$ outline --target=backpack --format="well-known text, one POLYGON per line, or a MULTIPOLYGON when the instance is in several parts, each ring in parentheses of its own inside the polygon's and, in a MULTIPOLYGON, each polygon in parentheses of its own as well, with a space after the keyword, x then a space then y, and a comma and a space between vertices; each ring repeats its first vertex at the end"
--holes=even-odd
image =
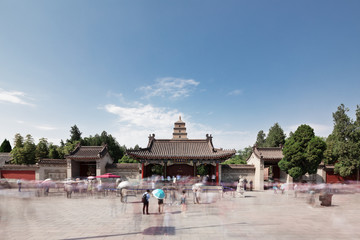
POLYGON ((143 203, 147 203, 148 202, 147 199, 147 193, 144 193, 142 196, 142 201, 143 203))

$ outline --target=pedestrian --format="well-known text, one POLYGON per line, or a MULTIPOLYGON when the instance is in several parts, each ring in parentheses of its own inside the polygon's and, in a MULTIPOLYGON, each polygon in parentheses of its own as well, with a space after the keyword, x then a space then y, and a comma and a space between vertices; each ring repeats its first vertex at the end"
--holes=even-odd
POLYGON ((186 210, 186 191, 184 190, 182 191, 181 202, 181 208, 182 212, 185 212, 186 210))
POLYGON ((212 174, 211 179, 212 183, 215 183, 216 179, 216 175, 214 174, 212 174))
POLYGON ((249 183, 250 187, 250 191, 254 190, 253 189, 253 181, 251 179, 249 183))
POLYGON ((163 199, 158 199, 158 209, 159 213, 163 213, 163 202, 164 204, 163 199))
POLYGON ((148 188, 145 193, 144 192, 142 196, 143 208, 143 214, 147 213, 145 214, 149 215, 148 207, 149 208, 150 191, 148 188))
POLYGON ((21 184, 21 179, 18 179, 17 182, 18 187, 18 191, 21 192, 21 186, 22 182, 21 184))
POLYGON ((245 178, 243 182, 244 186, 243 185, 244 191, 247 191, 247 179, 245 178))

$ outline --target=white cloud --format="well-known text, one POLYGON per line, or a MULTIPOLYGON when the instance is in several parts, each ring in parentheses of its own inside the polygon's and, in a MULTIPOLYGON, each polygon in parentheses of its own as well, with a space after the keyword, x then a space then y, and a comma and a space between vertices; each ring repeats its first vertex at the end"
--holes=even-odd
POLYGON ((131 146, 138 144, 143 147, 145 147, 147 143, 147 136, 150 134, 155 133, 157 138, 171 138, 173 124, 178 118, 182 113, 175 109, 171 109, 155 107, 151 105, 145 105, 137 103, 132 107, 125 107, 109 104, 104 107, 106 111, 115 115, 118 117, 118 123, 116 137, 119 143, 131 146))
MULTIPOLYGON (((306 124, 313 128, 316 136, 326 137, 332 132, 333 128, 332 126, 325 125, 313 123, 306 124)), ((289 136, 290 131, 295 132, 297 129, 301 124, 297 125, 292 125, 286 128, 286 130, 288 130, 286 134, 289 136)))
POLYGON ((205 139, 206 134, 212 134, 213 138, 214 146, 218 148, 231 149, 238 149, 246 147, 253 144, 255 134, 247 132, 234 130, 235 131, 227 131, 191 121, 191 117, 186 115, 175 109, 161 108, 148 105, 139 104, 136 106, 129 107, 117 106, 112 104, 108 104, 103 108, 108 112, 117 116, 117 130, 114 135, 120 144, 124 144, 129 147, 132 147, 138 144, 142 147, 146 147, 148 142, 147 135, 154 133, 157 139, 168 139, 172 138, 174 123, 178 120, 179 114, 186 123, 188 137, 191 139, 205 139))
POLYGON ((57 128, 49 126, 36 126, 34 127, 41 130, 50 131, 58 129, 57 128))
POLYGON ((187 79, 170 77, 166 77, 164 78, 160 78, 155 81, 155 84, 147 86, 140 87, 138 90, 145 92, 145 98, 156 97, 156 96, 165 97, 169 97, 174 99, 182 97, 186 97, 190 95, 191 92, 195 89, 198 84, 200 83, 192 79, 187 79))
POLYGON ((228 93, 228 95, 233 96, 240 95, 244 92, 243 91, 239 89, 236 89, 228 93))
POLYGON ((12 103, 17 104, 33 106, 34 105, 26 101, 28 98, 25 93, 18 91, 7 91, 3 89, 0 88, 0 102, 12 103))

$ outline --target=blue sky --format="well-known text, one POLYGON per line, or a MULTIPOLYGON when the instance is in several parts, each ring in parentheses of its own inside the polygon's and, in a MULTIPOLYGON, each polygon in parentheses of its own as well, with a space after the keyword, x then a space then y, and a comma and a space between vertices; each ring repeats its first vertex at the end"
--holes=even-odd
POLYGON ((310 124, 317 135, 326 137, 333 130, 332 114, 341 103, 350 108, 349 116, 354 118, 354 111, 360 102, 360 1, 204 1, 143 1, 0 1, 0 106, 2 110, 0 120, 0 141, 7 137, 12 143, 15 133, 30 134, 37 140, 43 137, 56 144, 68 138, 70 127, 76 124, 83 133, 83 137, 106 131, 116 137, 120 144, 146 146, 148 134, 155 133, 157 138, 171 138, 173 125, 180 115, 187 124, 188 138, 205 138, 206 133, 213 134, 215 147, 240 149, 253 144, 259 130, 267 131, 277 121, 287 134, 301 124, 310 124))

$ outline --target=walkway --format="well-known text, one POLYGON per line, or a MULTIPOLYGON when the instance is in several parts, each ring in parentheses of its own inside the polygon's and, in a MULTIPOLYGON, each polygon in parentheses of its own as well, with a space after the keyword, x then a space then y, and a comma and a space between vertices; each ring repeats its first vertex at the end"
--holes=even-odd
POLYGON ((322 207, 318 205, 312 207, 308 205, 304 196, 295 198, 291 195, 272 194, 272 191, 246 193, 246 198, 235 198, 228 196, 214 202, 199 204, 193 204, 191 195, 186 213, 181 213, 179 205, 165 205, 165 214, 157 214, 157 201, 152 197, 150 205, 150 215, 143 215, 141 211, 142 205, 137 198, 130 197, 127 204, 120 203, 119 199, 114 196, 110 196, 103 198, 92 198, 76 197, 68 199, 61 195, 36 198, 11 191, 11 197, 4 197, 5 190, 0 191, 0 233, 1 239, 31 239, 35 240, 44 239, 90 240, 101 239, 107 240, 118 239, 204 239, 208 240, 215 239, 324 239, 360 239, 360 232, 358 226, 360 218, 360 194, 334 195, 333 199, 334 207, 322 207))

